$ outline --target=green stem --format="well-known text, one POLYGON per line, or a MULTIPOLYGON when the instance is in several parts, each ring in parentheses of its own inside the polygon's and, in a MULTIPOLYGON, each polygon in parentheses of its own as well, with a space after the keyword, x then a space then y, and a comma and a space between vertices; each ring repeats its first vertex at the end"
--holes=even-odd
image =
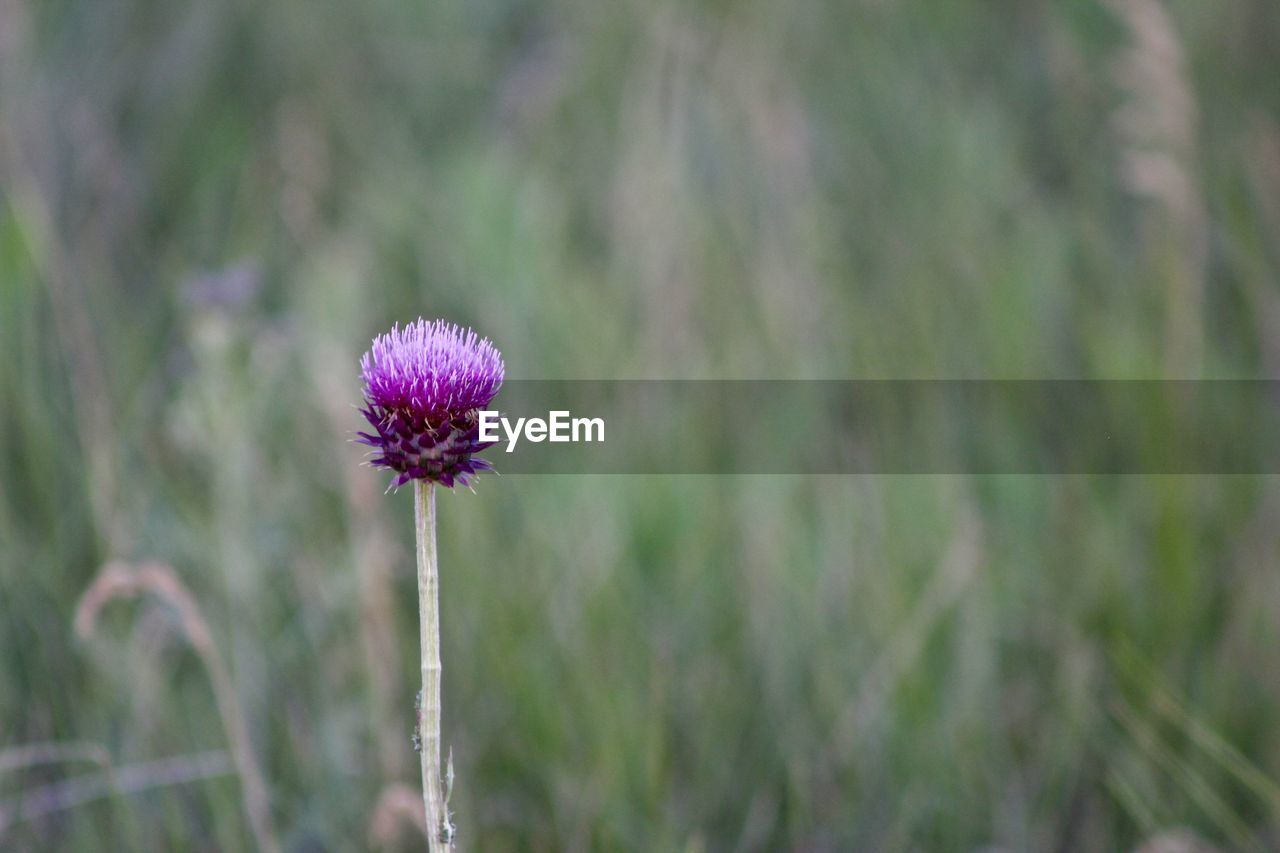
POLYGON ((438 590, 439 582, 436 537, 435 484, 429 481, 415 480, 415 516, 417 539, 417 564, 419 593, 422 693, 420 707, 419 729, 427 834, 431 853, 452 850, 452 827, 447 810, 440 756, 441 690, 441 673, 438 590))

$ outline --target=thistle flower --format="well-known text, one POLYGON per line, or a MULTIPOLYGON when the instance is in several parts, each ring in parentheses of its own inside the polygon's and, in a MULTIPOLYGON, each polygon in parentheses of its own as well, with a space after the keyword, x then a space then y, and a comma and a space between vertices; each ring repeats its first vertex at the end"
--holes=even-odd
POLYGON ((440 320, 430 322, 420 319, 401 328, 395 325, 389 333, 378 336, 361 360, 365 405, 361 411, 377 434, 360 432, 358 440, 376 451, 369 464, 396 472, 391 488, 398 488, 413 479, 432 481, 447 487, 470 484, 476 474, 493 468, 486 460, 473 456, 493 443, 479 441, 478 411, 491 403, 505 376, 503 358, 488 339, 480 339, 474 331, 440 320))
POLYGON ((361 360, 365 405, 362 412, 377 434, 360 433, 360 441, 376 450, 371 465, 395 471, 393 489, 414 480, 416 557, 418 576, 422 689, 416 706, 412 741, 420 757, 430 853, 452 851, 456 831, 448 807, 454 778, 451 755, 446 770, 441 765, 441 689, 439 573, 436 539, 436 483, 450 488, 456 483, 467 485, 478 472, 492 469, 487 462, 472 455, 492 444, 479 442, 478 410, 489 405, 503 381, 504 365, 500 354, 487 339, 481 339, 472 331, 440 320, 429 322, 421 319, 378 337, 361 360))

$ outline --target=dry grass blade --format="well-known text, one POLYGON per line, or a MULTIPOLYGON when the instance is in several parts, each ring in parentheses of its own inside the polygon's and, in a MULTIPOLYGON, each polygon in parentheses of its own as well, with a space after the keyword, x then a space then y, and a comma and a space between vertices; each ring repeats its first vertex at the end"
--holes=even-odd
POLYGON ((280 850, 271 818, 267 788, 249 739, 248 730, 231 678, 193 595, 181 582, 171 567, 160 563, 147 563, 134 567, 119 561, 113 561, 105 566, 83 594, 77 607, 74 619, 75 632, 86 641, 95 634, 99 614, 105 605, 116 599, 129 599, 149 594, 171 606, 178 613, 178 620, 187 639, 202 661, 209 676, 218 710, 241 780, 245 809, 259 847, 268 853, 280 850))
POLYGON ((1218 853, 1219 848, 1209 843, 1190 830, 1183 828, 1175 828, 1162 831, 1143 842, 1139 847, 1134 849, 1134 853, 1218 853))
POLYGON ((1264 849, 1234 809, 1217 791, 1214 786, 1187 762, 1178 756, 1163 742, 1153 726, 1125 701, 1117 700, 1109 704, 1112 714, 1145 755, 1185 792, 1191 799, 1231 840, 1233 848, 1243 850, 1260 850, 1264 849))
POLYGON ((86 775, 28 790, 17 797, 0 802, 0 839, 11 825, 71 809, 98 799, 116 794, 129 794, 226 775, 236 771, 226 752, 215 751, 174 757, 130 765, 98 773, 86 775))
POLYGON ((1193 716, 1166 691, 1158 689, 1153 698, 1153 708, 1164 717, 1182 728, 1189 738, 1209 756, 1251 790, 1270 807, 1273 813, 1280 813, 1280 788, 1275 781, 1262 772, 1238 750, 1200 720, 1193 716))
POLYGON ((1168 262, 1161 274, 1167 278, 1166 358, 1169 375, 1184 377, 1198 375, 1203 351, 1203 280, 1208 237, 1207 220, 1196 171, 1198 111, 1181 40, 1169 15, 1159 0, 1111 0, 1110 6, 1127 27, 1131 38, 1116 67, 1116 81, 1128 97, 1115 116, 1115 127, 1123 144, 1121 176, 1132 193, 1152 200, 1167 213, 1167 223, 1155 228, 1162 236, 1157 250, 1168 262))
POLYGON ((40 742, 20 745, 0 751, 0 774, 34 766, 63 763, 91 763, 107 769, 110 765, 110 758, 108 752, 102 745, 92 742, 40 742))
POLYGON ((1116 658, 1127 674, 1142 684, 1147 693, 1150 709, 1167 722, 1176 727, 1207 756, 1247 788, 1275 814, 1280 814, 1280 786, 1253 762, 1181 703, 1156 669, 1143 661, 1132 647, 1123 647, 1116 658))
POLYGON ((427 833, 424 802, 420 793, 405 783, 395 783, 385 787, 379 796, 368 827, 369 844, 374 847, 389 847, 398 841, 405 826, 410 825, 417 829, 425 839, 427 833))
POLYGON ((974 514, 966 512, 961 517, 949 544, 936 570, 912 611, 870 669, 857 696, 842 716, 836 731, 836 755, 844 757, 851 753, 861 733, 881 712, 893 687, 919 656, 930 633, 939 619, 960 597, 976 575, 983 556, 980 523, 974 514))

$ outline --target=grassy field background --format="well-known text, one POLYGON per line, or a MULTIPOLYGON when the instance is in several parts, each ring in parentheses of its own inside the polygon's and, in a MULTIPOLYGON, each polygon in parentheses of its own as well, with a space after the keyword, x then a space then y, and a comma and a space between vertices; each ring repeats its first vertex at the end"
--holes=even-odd
MULTIPOLYGON (((285 851, 415 847, 416 762, 408 741, 417 670, 410 492, 384 497, 385 476, 358 466, 358 358, 373 334, 421 314, 469 324, 495 340, 517 378, 1264 377, 1280 371, 1280 10, 1274 2, 735 2, 82 0, 0 1, 0 848, 18 850, 239 850, 274 836, 285 851)), ((440 500, 445 724, 459 779, 453 801, 464 847, 476 850, 1114 850, 1195 838, 1228 850, 1280 847, 1280 484, 1272 477, 787 477, 533 476, 494 478, 440 500)))

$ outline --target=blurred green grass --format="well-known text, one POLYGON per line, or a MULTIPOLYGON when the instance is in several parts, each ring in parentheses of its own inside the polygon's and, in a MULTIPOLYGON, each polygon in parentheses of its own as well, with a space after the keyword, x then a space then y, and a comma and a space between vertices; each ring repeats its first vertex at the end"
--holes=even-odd
MULTIPOLYGON (((511 377, 1257 377, 1280 368, 1280 8, 1270 2, 763 3, 281 2, 0 2, 0 753, 43 741, 99 743, 118 766, 228 748, 207 676, 170 609, 150 600, 108 603, 93 641, 72 632, 76 605, 105 561, 163 560, 193 593, 227 662, 285 850, 362 850, 386 786, 416 783, 408 736, 417 671, 409 496, 389 496, 345 440, 357 424, 357 358, 372 334, 423 313, 473 325, 504 349, 511 377)), ((468 850, 1119 849, 1181 826, 1229 849, 1280 845, 1278 490, 1274 477, 563 477, 496 477, 441 501, 446 742, 455 748, 458 822, 468 850)), ((236 849, 252 845, 236 777, 225 775, 0 824, 5 849, 236 849)), ((92 768, 59 763, 0 774, 0 810, 92 768)))

